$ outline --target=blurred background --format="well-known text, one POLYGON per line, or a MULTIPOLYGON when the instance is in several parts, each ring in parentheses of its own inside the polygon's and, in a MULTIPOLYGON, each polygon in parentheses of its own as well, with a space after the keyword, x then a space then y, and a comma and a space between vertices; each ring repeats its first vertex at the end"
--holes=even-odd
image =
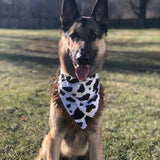
MULTIPOLYGON (((5 0, 0 0, 0 28, 14 28, 37 29, 47 28, 45 29, 53 28, 57 28, 61 25, 59 19, 61 4, 61 0, 5 0)), ((117 28, 141 28, 160 27, 160 0, 109 0, 109 15, 111 20, 110 23, 110 27, 117 28)), ((96 0, 77 0, 78 6, 82 15, 89 15, 92 7, 95 1, 96 0)))
MULTIPOLYGON (((109 0, 109 8, 110 28, 107 34, 107 50, 104 67, 100 75, 100 79, 104 89, 105 95, 105 113, 103 127, 103 144, 105 160, 160 160, 160 0, 109 0)), ((50 84, 53 83, 52 78, 59 66, 58 47, 58 42, 60 38, 60 23, 59 19, 61 4, 61 0, 0 0, 0 160, 33 160, 36 156, 39 150, 44 136, 48 131, 49 108, 51 93, 50 84)), ((79 9, 82 15, 89 15, 96 0, 76 0, 79 9)))

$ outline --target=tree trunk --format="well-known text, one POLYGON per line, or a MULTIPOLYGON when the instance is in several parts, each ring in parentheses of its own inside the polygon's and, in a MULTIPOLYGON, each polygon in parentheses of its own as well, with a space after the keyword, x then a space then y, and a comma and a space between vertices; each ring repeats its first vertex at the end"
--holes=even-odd
POLYGON ((145 27, 146 13, 148 0, 140 0, 139 9, 139 14, 140 12, 139 17, 140 27, 143 28, 145 27))
POLYGON ((130 2, 130 7, 131 5, 132 10, 137 17, 138 17, 139 25, 142 29, 143 28, 147 25, 145 23, 146 21, 146 17, 147 5, 149 1, 150 0, 139 0, 139 4, 137 5, 135 4, 137 1, 136 2, 133 0, 128 1, 130 2))

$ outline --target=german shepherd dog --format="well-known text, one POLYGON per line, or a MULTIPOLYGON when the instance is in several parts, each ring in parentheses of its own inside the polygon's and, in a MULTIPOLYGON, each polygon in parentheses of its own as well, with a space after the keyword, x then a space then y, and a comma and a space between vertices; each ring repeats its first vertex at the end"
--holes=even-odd
MULTIPOLYGON (((91 100, 88 95, 87 92, 89 93, 91 89, 86 87, 93 80, 87 81, 88 78, 91 79, 99 72, 101 71, 105 57, 106 47, 106 37, 108 22, 108 0, 97 0, 92 10, 90 17, 80 16, 75 0, 63 0, 62 5, 61 14, 61 18, 60 16, 62 30, 61 33, 61 38, 59 44, 59 49, 60 67, 63 72, 67 78, 75 77, 72 80, 88 84, 85 87, 81 84, 79 93, 85 91, 83 94, 82 101, 88 99, 90 104, 90 102, 95 100, 95 98, 91 100)), ((103 99, 103 88, 100 84, 100 89, 94 93, 101 95, 99 97, 98 108, 94 115, 90 119, 86 115, 84 126, 81 125, 84 123, 76 123, 72 118, 78 119, 82 118, 83 114, 82 112, 77 112, 78 108, 75 112, 76 116, 69 116, 69 115, 64 108, 64 104, 61 100, 65 97, 64 91, 58 90, 59 85, 63 80, 64 74, 60 79, 60 71, 58 71, 55 80, 53 87, 53 90, 50 107, 50 114, 49 123, 50 129, 48 134, 44 138, 37 160, 102 160, 103 158, 102 130, 103 110, 104 106, 103 99), (61 93, 63 96, 59 97, 61 93), (58 78, 60 80, 58 83, 58 78)), ((93 103, 92 105, 87 105, 87 112, 96 108, 93 103)), ((72 92, 70 91, 74 89, 70 87, 63 87, 65 91, 72 92)), ((70 101, 74 102, 72 97, 67 99, 70 101)), ((96 82, 93 86, 98 86, 97 80, 96 78, 96 82)), ((68 108, 73 106, 69 104, 68 108)))

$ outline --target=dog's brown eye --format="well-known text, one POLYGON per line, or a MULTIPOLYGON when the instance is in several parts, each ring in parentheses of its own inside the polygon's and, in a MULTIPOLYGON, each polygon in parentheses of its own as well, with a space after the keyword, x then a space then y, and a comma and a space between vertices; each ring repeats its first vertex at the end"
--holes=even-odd
POLYGON ((70 36, 72 40, 78 40, 79 38, 79 34, 76 32, 75 32, 70 35, 70 36))
POLYGON ((92 34, 91 37, 92 40, 94 40, 99 36, 96 34, 92 34))

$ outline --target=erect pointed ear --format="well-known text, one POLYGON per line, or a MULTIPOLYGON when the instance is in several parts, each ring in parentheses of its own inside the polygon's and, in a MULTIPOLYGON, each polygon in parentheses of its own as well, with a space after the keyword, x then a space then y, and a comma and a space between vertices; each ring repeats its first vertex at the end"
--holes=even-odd
POLYGON ((106 32, 107 32, 107 26, 109 22, 108 19, 108 0, 96 0, 96 2, 91 13, 91 17, 95 19, 98 25, 106 32))
POLYGON ((61 16, 60 18, 61 22, 61 26, 64 31, 68 30, 70 26, 71 26, 73 22, 76 18, 80 17, 79 10, 78 12, 77 6, 75 0, 64 0, 62 1, 61 16))

